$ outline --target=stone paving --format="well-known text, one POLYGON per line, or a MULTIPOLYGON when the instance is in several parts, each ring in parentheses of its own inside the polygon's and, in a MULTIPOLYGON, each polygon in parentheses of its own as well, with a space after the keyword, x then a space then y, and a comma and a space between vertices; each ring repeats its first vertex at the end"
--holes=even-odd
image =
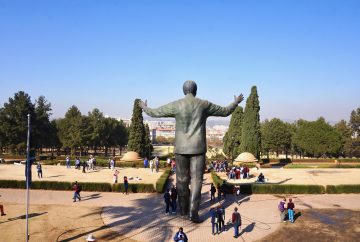
POLYGON ((296 168, 289 169, 279 168, 262 168, 258 171, 255 167, 254 169, 250 169, 250 173, 253 177, 249 179, 243 179, 231 180, 226 177, 226 173, 222 172, 218 173, 218 174, 222 179, 226 179, 228 183, 254 183, 261 171, 270 184, 293 184, 316 185, 326 185, 349 184, 360 184, 360 169, 354 168, 349 168, 345 169, 341 168, 318 168, 314 169, 306 168, 308 169, 296 168))
MULTIPOLYGON (((253 241, 258 240, 273 232, 283 224, 280 221, 277 207, 280 197, 272 195, 261 195, 241 196, 238 205, 234 202, 234 196, 228 195, 223 204, 226 209, 226 223, 230 218, 234 207, 237 205, 242 216, 243 225, 241 228, 241 237, 236 240, 233 237, 233 228, 227 224, 227 231, 215 236, 211 235, 211 225, 208 211, 210 206, 215 206, 219 203, 212 204, 209 200, 210 176, 206 174, 204 182, 200 215, 205 221, 200 224, 194 224, 175 215, 165 215, 165 209, 162 194, 133 194, 127 195, 116 193, 82 192, 83 201, 74 204, 71 199, 73 194, 69 191, 45 191, 37 190, 31 191, 31 204, 57 204, 67 206, 78 206, 103 207, 101 216, 105 224, 111 227, 115 231, 129 238, 139 241, 172 241, 172 238, 179 226, 183 227, 188 236, 190 241, 253 241)), ((296 209, 329 208, 334 209, 338 208, 356 210, 360 210, 360 194, 324 194, 322 195, 293 195, 296 209)), ((1 203, 25 203, 25 190, 4 189, 0 189, 1 199, 1 203)))

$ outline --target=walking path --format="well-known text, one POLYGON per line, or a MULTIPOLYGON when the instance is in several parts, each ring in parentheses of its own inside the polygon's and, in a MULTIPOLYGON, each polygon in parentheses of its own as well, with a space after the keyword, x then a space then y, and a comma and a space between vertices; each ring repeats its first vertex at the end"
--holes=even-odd
MULTIPOLYGON (((165 209, 162 194, 133 194, 127 195, 115 193, 82 192, 82 202, 72 203, 72 192, 64 191, 45 191, 37 190, 31 191, 31 204, 52 204, 74 206, 103 207, 102 212, 102 218, 105 224, 112 227, 113 230, 129 238, 139 241, 172 241, 173 236, 180 226, 184 227, 184 231, 188 236, 190 241, 236 241, 233 237, 233 229, 229 223, 226 227, 228 231, 214 236, 211 233, 211 225, 208 213, 210 206, 215 206, 219 203, 211 203, 209 194, 211 179, 209 174, 206 174, 203 187, 202 196, 202 201, 200 215, 205 221, 200 224, 194 224, 186 220, 174 215, 165 215, 165 209)), ((275 231, 281 225, 277 207, 280 198, 272 195, 256 195, 246 196, 244 195, 240 197, 240 205, 234 204, 234 196, 228 195, 223 204, 226 209, 226 222, 230 219, 234 207, 238 205, 243 221, 241 236, 237 241, 253 241, 258 240, 275 231)), ((330 195, 326 194, 324 195, 293 195, 296 209, 339 208, 345 209, 360 210, 360 194, 350 194, 330 195)), ((12 203, 25 204, 25 190, 4 189, 0 189, 1 199, 1 203, 12 203)))

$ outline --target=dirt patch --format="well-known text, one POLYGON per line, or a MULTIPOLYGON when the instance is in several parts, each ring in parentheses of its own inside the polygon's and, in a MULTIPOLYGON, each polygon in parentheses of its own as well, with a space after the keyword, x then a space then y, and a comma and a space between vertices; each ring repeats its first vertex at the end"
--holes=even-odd
MULTIPOLYGON (((49 205, 31 205, 29 212, 29 223, 30 241, 85 241, 85 237, 89 234, 93 234, 97 241, 120 241, 133 242, 134 240, 128 239, 111 230, 109 227, 105 226, 100 216, 101 208, 95 207, 65 206, 49 205)), ((6 216, 0 217, 0 221, 1 241, 25 241, 26 228, 25 209, 25 205, 13 204, 4 204, 6 216)))
POLYGON ((314 242, 337 241, 359 241, 360 233, 359 225, 360 223, 360 211, 356 211, 340 209, 316 209, 312 210, 302 210, 300 218, 299 216, 294 224, 288 222, 283 224, 276 232, 258 241, 310 241, 314 242))

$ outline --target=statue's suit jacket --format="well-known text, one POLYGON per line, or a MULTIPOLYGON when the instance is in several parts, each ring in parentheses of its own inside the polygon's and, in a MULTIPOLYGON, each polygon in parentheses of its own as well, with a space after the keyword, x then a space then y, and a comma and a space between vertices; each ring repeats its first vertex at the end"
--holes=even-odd
POLYGON ((191 94, 187 94, 184 98, 181 99, 155 109, 147 107, 143 109, 146 114, 152 117, 174 117, 176 121, 175 142, 175 154, 188 154, 192 155, 197 154, 205 154, 207 149, 206 140, 206 121, 209 116, 220 116, 224 117, 229 115, 234 111, 237 106, 236 102, 231 103, 228 107, 222 107, 205 100, 198 99, 191 94))

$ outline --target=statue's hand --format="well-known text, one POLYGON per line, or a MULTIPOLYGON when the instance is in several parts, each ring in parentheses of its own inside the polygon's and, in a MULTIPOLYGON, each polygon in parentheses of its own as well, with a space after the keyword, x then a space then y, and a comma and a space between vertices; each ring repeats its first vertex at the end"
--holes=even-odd
POLYGON ((146 99, 144 103, 142 100, 140 100, 139 105, 143 110, 146 106, 147 108, 147 101, 146 99))
POLYGON ((240 103, 242 102, 244 98, 243 95, 244 94, 240 94, 239 96, 234 95, 236 96, 234 96, 235 102, 239 104, 240 103))

